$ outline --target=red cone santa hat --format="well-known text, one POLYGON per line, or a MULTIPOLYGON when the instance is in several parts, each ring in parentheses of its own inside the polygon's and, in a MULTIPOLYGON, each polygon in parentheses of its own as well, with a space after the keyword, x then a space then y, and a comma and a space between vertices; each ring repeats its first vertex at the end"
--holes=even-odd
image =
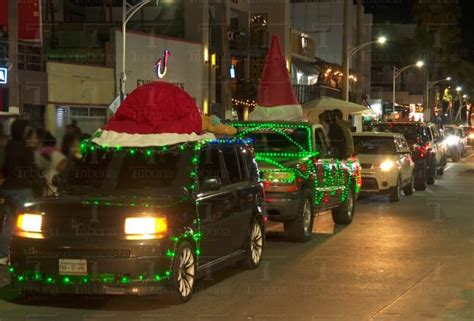
POLYGON ((205 133, 202 128, 202 119, 200 111, 193 98, 181 88, 169 83, 157 81, 137 88, 128 96, 105 126, 94 135, 92 141, 100 145, 130 147, 164 146, 191 141, 216 138, 213 134, 205 133))
POLYGON ((286 61, 283 55, 278 37, 273 35, 271 46, 265 60, 265 64, 259 86, 257 101, 257 105, 254 110, 249 116, 250 120, 260 121, 277 120, 301 121, 303 118, 303 112, 302 107, 297 100, 292 86, 290 76, 286 65, 286 61))

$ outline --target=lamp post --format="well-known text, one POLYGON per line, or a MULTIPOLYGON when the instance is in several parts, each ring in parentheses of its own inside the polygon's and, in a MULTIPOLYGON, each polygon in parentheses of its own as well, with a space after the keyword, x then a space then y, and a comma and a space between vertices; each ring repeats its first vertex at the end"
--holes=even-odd
POLYGON ((404 67, 400 69, 395 66, 393 68, 393 90, 392 94, 393 110, 394 110, 396 102, 396 79, 406 70, 415 67, 421 68, 424 66, 424 62, 420 60, 415 64, 409 65, 404 67))
MULTIPOLYGON (((468 96, 466 95, 461 95, 461 93, 463 90, 462 86, 457 86, 456 89, 457 94, 459 102, 459 105, 458 110, 454 119, 454 121, 456 121, 461 118, 461 113, 463 106, 464 100, 463 98, 468 96)), ((451 116, 451 120, 453 120, 452 118, 451 116)), ((454 111, 453 109, 452 111, 454 111)))
POLYGON ((373 44, 378 44, 382 45, 386 43, 387 39, 386 37, 382 36, 377 39, 378 40, 368 42, 360 45, 353 48, 349 51, 345 60, 346 63, 344 64, 345 68, 343 76, 343 80, 344 88, 343 97, 345 101, 349 101, 349 74, 350 59, 358 52, 362 49, 366 47, 370 46, 373 44))
MULTIPOLYGON (((425 104, 425 115, 429 117, 431 116, 430 108, 429 103, 430 105, 430 90, 432 89, 438 84, 442 82, 448 81, 448 82, 452 80, 452 78, 448 76, 448 77, 435 81, 429 81, 429 78, 426 84, 426 95, 425 99, 426 99, 424 106, 425 104)), ((425 118, 428 120, 429 120, 429 118, 425 118)))
POLYGON ((127 77, 126 74, 126 30, 127 24, 132 17, 141 9, 146 5, 154 1, 158 7, 159 3, 159 0, 142 0, 133 5, 129 4, 127 0, 123 0, 122 5, 122 72, 120 76, 120 91, 121 101, 125 100, 124 99, 125 93, 125 86, 127 77))

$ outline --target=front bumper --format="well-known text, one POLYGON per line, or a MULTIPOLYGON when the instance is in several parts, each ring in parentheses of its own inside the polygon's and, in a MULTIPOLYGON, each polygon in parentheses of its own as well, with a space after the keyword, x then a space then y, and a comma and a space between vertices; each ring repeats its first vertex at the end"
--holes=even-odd
POLYGON ((170 277, 173 248, 173 242, 162 242, 162 240, 137 241, 121 240, 111 240, 37 239, 14 237, 11 242, 10 257, 10 270, 13 284, 22 289, 32 292, 50 294, 58 293, 85 294, 134 294, 141 295, 155 293, 161 286, 162 282, 170 277), (64 275, 59 272, 59 259, 69 259, 86 260, 87 272, 82 275, 64 275))
POLYGON ((301 194, 300 192, 287 193, 283 193, 267 192, 265 195, 265 201, 266 213, 269 220, 276 221, 284 221, 293 220, 297 214, 299 207, 300 202, 301 194))
POLYGON ((361 174, 362 176, 362 182, 361 193, 388 193, 392 187, 396 187, 399 173, 395 170, 388 172, 383 172, 376 170, 371 169, 367 170, 363 169, 361 174))

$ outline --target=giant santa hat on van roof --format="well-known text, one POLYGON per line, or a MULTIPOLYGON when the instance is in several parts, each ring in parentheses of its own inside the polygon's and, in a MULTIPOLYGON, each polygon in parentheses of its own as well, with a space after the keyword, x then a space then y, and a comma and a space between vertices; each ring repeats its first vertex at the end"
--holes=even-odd
POLYGON ((173 144, 216 138, 213 134, 205 132, 205 122, 193 97, 182 89, 170 83, 157 81, 137 88, 128 96, 118 109, 116 113, 101 130, 97 131, 92 140, 96 144, 114 147, 118 146, 125 147, 140 147, 174 145, 173 144))
POLYGON ((286 61, 283 55, 278 37, 273 35, 271 46, 267 55, 258 91, 257 105, 253 111, 249 116, 249 120, 258 121, 284 120, 295 121, 301 121, 303 118, 303 112, 301 104, 297 100, 291 82, 290 76, 286 65, 286 61))

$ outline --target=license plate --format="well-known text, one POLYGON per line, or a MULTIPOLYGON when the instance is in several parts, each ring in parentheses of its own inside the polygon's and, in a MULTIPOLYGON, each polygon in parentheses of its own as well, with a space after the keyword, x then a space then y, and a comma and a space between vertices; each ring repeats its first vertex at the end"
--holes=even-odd
POLYGON ((125 293, 125 289, 123 288, 117 288, 106 286, 104 286, 104 293, 108 295, 124 295, 125 293))
POLYGON ((87 260, 69 259, 59 259, 59 274, 62 275, 87 275, 87 260))

